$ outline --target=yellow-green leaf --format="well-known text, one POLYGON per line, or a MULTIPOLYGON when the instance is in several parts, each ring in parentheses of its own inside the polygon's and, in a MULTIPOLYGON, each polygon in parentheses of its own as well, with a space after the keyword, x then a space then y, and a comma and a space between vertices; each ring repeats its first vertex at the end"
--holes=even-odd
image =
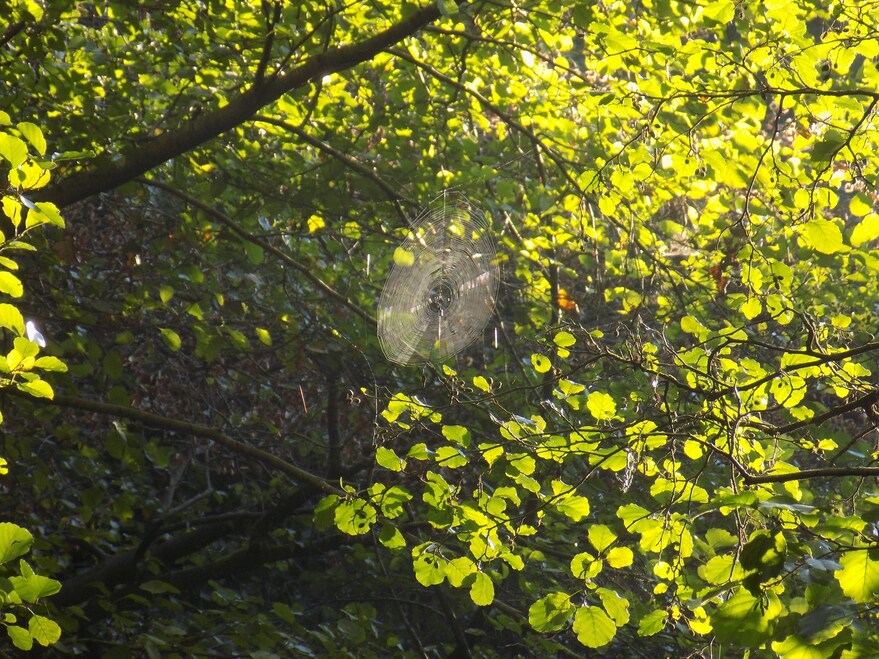
POLYGON ((473 602, 479 606, 488 606, 493 602, 495 594, 494 586, 491 578, 485 572, 477 572, 473 583, 470 589, 470 595, 473 602))
POLYGON ((0 271, 0 292, 7 294, 15 298, 21 297, 23 293, 23 287, 19 278, 7 271, 0 271))
POLYGON ((853 246, 858 247, 865 243, 879 238, 879 215, 872 213, 863 218, 854 228, 850 237, 850 241, 853 246))
POLYGON ((536 354, 532 354, 531 359, 532 364, 536 372, 541 373, 545 373, 550 370, 552 365, 550 360, 546 356, 534 353, 536 354))
POLYGON ((573 334, 566 331, 559 331, 555 336, 553 340, 556 345, 561 348, 567 348, 572 346, 576 343, 576 339, 573 334))
POLYGON ((40 128, 36 125, 30 122, 20 122, 17 127, 22 136, 34 147, 39 155, 44 155, 46 151, 46 141, 40 128))
POLYGON ((0 303, 0 327, 4 327, 16 331, 20 336, 25 333, 24 319, 20 311, 14 306, 7 303, 0 303))
POLYGON ((456 558, 448 562, 445 566, 445 573, 450 585, 457 588, 462 586, 464 580, 470 575, 476 572, 476 566, 470 558, 465 556, 456 558))
POLYGON ((602 524, 594 524, 589 527, 587 534, 590 542, 599 553, 611 545, 617 538, 616 534, 607 526, 602 524))
POLYGON ((560 592, 555 592, 547 595, 533 603, 529 608, 528 619, 531 626, 538 632, 551 632, 560 630, 568 621, 574 608, 568 595, 560 592))
POLYGON ((577 636, 578 641, 586 647, 597 648, 606 645, 614 638, 617 628, 615 622, 598 606, 585 606, 577 609, 574 617, 573 630, 577 636))
POLYGON ((37 359, 34 363, 34 367, 47 371, 58 372, 67 372, 67 365, 55 356, 45 356, 37 359))
POLYGON ((613 547, 606 555, 605 560, 612 568, 619 569, 630 566, 633 562, 634 556, 633 551, 627 547, 613 547))
POLYGON ((376 462, 381 466, 392 471, 397 472, 402 471, 406 465, 406 461, 398 456, 392 449, 384 447, 378 447, 376 450, 376 462))
POLYGON ((19 383, 17 386, 19 390, 39 398, 54 399, 54 393, 51 386, 45 380, 35 380, 33 381, 19 383))
POLYGON ((182 342, 178 333, 172 329, 168 328, 160 328, 160 332, 163 340, 167 347, 174 351, 176 351, 180 349, 182 342))
POLYGON ((872 601, 879 592, 879 547, 868 549, 860 549, 848 551, 839 559, 841 569, 836 571, 835 575, 844 593, 857 602, 866 603, 872 601))
POLYGON ((10 167, 14 169, 18 168, 26 159, 28 150, 25 142, 19 138, 9 134, 0 132, 0 156, 9 162, 10 167))
POLYGON ((821 219, 815 219, 805 224, 802 229, 802 235, 807 245, 816 251, 825 254, 831 254, 843 251, 844 247, 842 233, 838 225, 833 221, 821 219))
POLYGON ((481 376, 475 376, 472 381, 475 387, 485 392, 490 392, 490 385, 488 381, 485 377, 481 376))
POLYGON ((609 395, 603 392, 596 391, 589 394, 587 398, 586 404, 589 411, 595 419, 599 421, 613 419, 616 413, 616 404, 613 398, 609 395))

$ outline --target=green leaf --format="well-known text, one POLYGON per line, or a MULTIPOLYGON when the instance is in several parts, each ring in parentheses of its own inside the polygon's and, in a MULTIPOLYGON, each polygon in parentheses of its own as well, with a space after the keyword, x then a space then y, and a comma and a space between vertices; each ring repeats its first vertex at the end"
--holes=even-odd
POLYGON ((455 425, 444 425, 442 428, 442 432, 443 436, 450 440, 467 447, 470 443, 469 438, 469 432, 466 427, 455 425))
POLYGON ((16 591, 23 600, 30 603, 35 603, 42 597, 49 596, 56 593, 60 590, 61 586, 60 582, 40 575, 33 574, 29 567, 25 568, 22 566, 22 574, 27 576, 14 576, 10 577, 10 582, 14 585, 16 591))
POLYGON ((28 227, 38 224, 48 223, 62 228, 66 225, 59 210, 55 204, 50 202, 37 202, 28 217, 27 224, 28 227))
POLYGON ((413 553, 419 552, 413 562, 413 566, 416 579, 420 584, 426 587, 440 584, 445 580, 446 576, 444 565, 446 561, 429 549, 425 550, 421 549, 423 545, 418 548, 414 548, 413 553))
POLYGON ((440 446, 435 453, 435 460, 437 464, 450 469, 454 469, 462 467, 468 464, 469 460, 459 447, 453 446, 440 446))
POLYGON ((160 580, 149 580, 138 585, 140 589, 155 595, 166 593, 179 594, 181 591, 171 584, 160 580))
POLYGON ((57 623, 50 619, 40 615, 33 615, 30 619, 28 625, 30 635, 41 645, 45 647, 57 642, 60 638, 61 634, 61 628, 57 623))
POLYGON ((608 552, 605 558, 606 563, 615 569, 619 569, 630 566, 634 560, 634 553, 629 547, 615 547, 608 552))
POLYGON ((264 251, 260 246, 251 242, 245 242, 244 245, 245 252, 248 259, 252 264, 257 266, 262 264, 264 261, 264 251))
POLYGON ((173 297, 175 292, 172 286, 166 285, 162 285, 159 290, 159 296, 162 303, 165 304, 173 297))
POLYGON ((476 566, 470 558, 466 557, 458 557, 448 562, 445 567, 445 572, 450 585, 457 588, 462 586, 465 579, 476 572, 476 566))
POLYGON ((19 138, 0 131, 0 156, 9 162, 9 166, 14 170, 24 163, 27 158, 28 149, 26 143, 19 138))
POLYGON ((7 628, 7 633, 15 646, 20 649, 26 651, 30 651, 33 645, 33 639, 29 631, 21 627, 13 625, 9 625, 7 628))
POLYGON ((406 467, 406 460, 399 457, 392 449, 384 447, 378 447, 376 450, 376 462, 381 466, 395 472, 400 472, 406 467))
POLYGON ((68 368, 66 364, 56 357, 52 356, 45 356, 37 359, 34 363, 34 367, 47 371, 54 372, 67 372, 68 368))
POLYGON ((494 585, 490 576, 483 572, 477 572, 473 583, 470 589, 470 595, 473 602, 479 606, 488 606, 493 602, 495 594, 494 585))
POLYGON ((531 355, 531 361, 534 368, 537 373, 545 373, 549 371, 552 366, 551 361, 546 356, 535 353, 531 355))
POLYGON ((181 338, 175 330, 168 328, 160 328, 160 332, 163 340, 166 346, 173 351, 178 351, 181 347, 182 343, 181 338))
POLYGON ((740 565, 732 555, 721 555, 712 557, 703 565, 699 567, 697 571, 699 576, 708 583, 713 584, 721 584, 730 582, 736 579, 740 579, 742 574, 742 570, 740 565))
POLYGON ((338 529, 344 533, 351 535, 361 535, 369 531, 370 527, 377 521, 377 511, 372 505, 365 501, 357 499, 343 502, 339 504, 334 513, 334 520, 338 529))
POLYGON ((863 244, 875 240, 879 237, 879 214, 873 214, 871 213, 862 219, 853 229, 850 239, 851 244, 856 247, 860 247, 863 244))
POLYGON ((594 524, 589 527, 587 534, 590 542, 596 550, 600 553, 614 542, 617 538, 616 534, 607 526, 602 524, 594 524))
POLYGON ((686 315, 680 320, 681 329, 687 333, 695 336, 700 339, 710 334, 710 330, 697 318, 691 315, 686 315))
POLYGON ((578 579, 589 580, 595 577, 601 572, 603 565, 602 561, 588 552, 580 552, 571 559, 570 565, 570 569, 573 576, 578 579))
POLYGON ((720 23, 727 23, 734 19, 735 11, 735 3, 731 0, 709 2, 706 6, 703 13, 704 18, 720 23))
POLYGON ((613 620, 600 608, 596 606, 585 606, 577 609, 574 617, 573 630, 577 636, 578 641, 586 647, 597 648, 608 644, 614 638, 617 628, 613 620))
POLYGON ((7 271, 0 271, 0 293, 4 293, 16 298, 22 297, 23 292, 23 287, 19 278, 7 271))
POLYGON ((7 303, 0 303, 0 327, 4 327, 13 330, 19 335, 23 335, 25 331, 24 319, 20 311, 14 306, 7 303))
POLYGON ((0 564, 3 564, 20 556, 28 552, 33 541, 33 537, 29 531, 15 524, 8 522, 0 522, 0 564))
POLYGON ((576 339, 573 334, 565 331, 559 331, 555 336, 553 340, 556 345, 561 348, 567 348, 572 346, 576 343, 576 339))
POLYGON ((846 142, 848 138, 848 134, 842 131, 831 129, 824 135, 822 140, 814 144, 811 155, 812 161, 814 165, 819 166, 829 163, 846 142))
POLYGON ((782 608, 777 596, 771 591, 766 593, 765 600, 756 598, 745 588, 740 588, 735 594, 720 606, 710 618, 712 627, 718 641, 753 648, 759 647, 770 638, 782 608))
POLYGON ((539 632, 552 632, 560 630, 569 620, 574 609, 567 594, 560 592, 555 592, 547 595, 533 603, 529 608, 528 618, 530 626, 539 632))
POLYGON ((739 558, 742 568, 747 571, 754 571, 759 578, 756 582, 763 582, 779 575, 784 567, 787 548, 785 539, 781 532, 773 535, 765 531, 758 531, 752 534, 748 542, 744 545, 739 558))
POLYGON ((404 505, 412 499, 412 495, 401 487, 395 484, 383 492, 378 498, 378 502, 382 512, 388 518, 393 519, 400 516, 404 511, 404 505))
POLYGON ((379 541, 386 547, 390 549, 400 549, 406 546, 405 538, 397 527, 391 524, 385 524, 379 534, 379 541))
POLYGON ((458 12, 458 6, 456 0, 436 0, 438 8, 442 16, 447 17, 454 15, 458 12))
POLYGON ((669 614, 664 610, 655 610, 641 618, 638 628, 638 635, 642 637, 652 636, 661 631, 665 628, 666 622, 669 614))
POLYGON ((860 549, 847 551, 838 561, 842 567, 835 575, 843 592, 857 602, 868 603, 879 593, 879 547, 868 549, 860 549))
POLYGON ((558 509, 572 520, 578 522, 585 517, 589 515, 590 507, 588 499, 582 496, 571 496, 555 504, 558 509))
POLYGON ((815 219, 805 224, 801 229, 802 235, 807 245, 816 251, 825 254, 833 254, 845 250, 842 233, 838 225, 831 220, 815 219))
POLYGON ((21 122, 16 126, 22 136, 34 147, 39 155, 44 155, 46 151, 46 141, 40 128, 36 125, 30 122, 21 122))
POLYGON ((621 627, 628 623, 630 615, 628 611, 629 601, 625 598, 615 591, 605 588, 599 588, 595 591, 599 596, 606 611, 617 627, 621 627))
POLYGON ((613 419, 616 413, 616 404, 613 398, 609 395, 603 392, 596 391, 589 394, 586 402, 587 408, 592 416, 599 421, 613 419))
POLYGON ((35 397, 41 398, 54 399, 54 394, 53 389, 49 383, 43 380, 34 380, 29 382, 22 382, 17 384, 18 389, 35 397))

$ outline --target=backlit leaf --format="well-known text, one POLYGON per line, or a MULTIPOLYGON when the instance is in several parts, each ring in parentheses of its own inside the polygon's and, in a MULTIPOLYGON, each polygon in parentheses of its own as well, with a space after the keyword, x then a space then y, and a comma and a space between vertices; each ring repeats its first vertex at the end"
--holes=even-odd
POLYGON ((857 602, 870 602, 879 592, 879 549, 859 549, 846 551, 838 561, 842 567, 835 575, 843 592, 857 602))
POLYGON ((495 593, 493 581, 485 572, 477 572, 473 583, 470 589, 470 595, 473 602, 479 606, 489 606, 494 600, 495 593))
POLYGON ((578 641, 587 647, 596 648, 606 645, 615 637, 617 628, 614 622, 600 607, 592 606, 585 606, 577 609, 574 617, 573 630, 577 636, 578 641))
POLYGON ((528 617, 529 623, 537 632, 551 632, 560 630, 569 620, 574 610, 568 595, 560 592, 552 592, 534 602, 529 608, 528 617))
POLYGON ((8 522, 0 522, 0 564, 6 563, 28 552, 33 541, 33 537, 29 531, 15 524, 8 522))
POLYGON ((817 251, 824 254, 831 254, 839 252, 844 249, 843 238, 842 233, 838 225, 833 221, 821 219, 815 219, 805 224, 802 229, 802 235, 808 246, 817 251))
POLYGON ((596 391, 589 394, 586 401, 587 408, 592 416, 599 421, 613 419, 616 413, 616 404, 613 398, 604 392, 596 391))

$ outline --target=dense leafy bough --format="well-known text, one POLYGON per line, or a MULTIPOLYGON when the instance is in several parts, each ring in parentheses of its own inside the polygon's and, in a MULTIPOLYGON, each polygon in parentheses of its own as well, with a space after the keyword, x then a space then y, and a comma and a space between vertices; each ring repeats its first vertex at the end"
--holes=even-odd
POLYGON ((139 5, 18 0, 0 30, 0 68, 10 90, 0 102, 3 238, 1 293, 4 515, 0 525, 0 588, 9 644, 99 655, 568 656, 717 656, 856 657, 879 655, 879 510, 876 376, 879 214, 876 210, 879 26, 864 3, 767 2, 517 3, 239 3, 210 0, 139 5), (484 339, 446 363, 406 369, 384 362, 375 336, 374 303, 409 218, 445 188, 454 188, 487 214, 497 241, 504 281, 484 339))

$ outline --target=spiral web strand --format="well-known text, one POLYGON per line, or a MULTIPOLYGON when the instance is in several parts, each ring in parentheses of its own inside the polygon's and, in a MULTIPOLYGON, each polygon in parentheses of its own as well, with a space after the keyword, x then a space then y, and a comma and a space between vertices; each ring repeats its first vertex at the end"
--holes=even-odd
POLYGON ((441 360, 454 355, 474 342, 482 333, 493 311, 499 280, 496 250, 485 215, 459 194, 444 193, 442 197, 425 209, 415 221, 408 235, 394 253, 393 265, 384 286, 378 307, 378 336, 385 356, 391 361, 402 364, 441 360))

